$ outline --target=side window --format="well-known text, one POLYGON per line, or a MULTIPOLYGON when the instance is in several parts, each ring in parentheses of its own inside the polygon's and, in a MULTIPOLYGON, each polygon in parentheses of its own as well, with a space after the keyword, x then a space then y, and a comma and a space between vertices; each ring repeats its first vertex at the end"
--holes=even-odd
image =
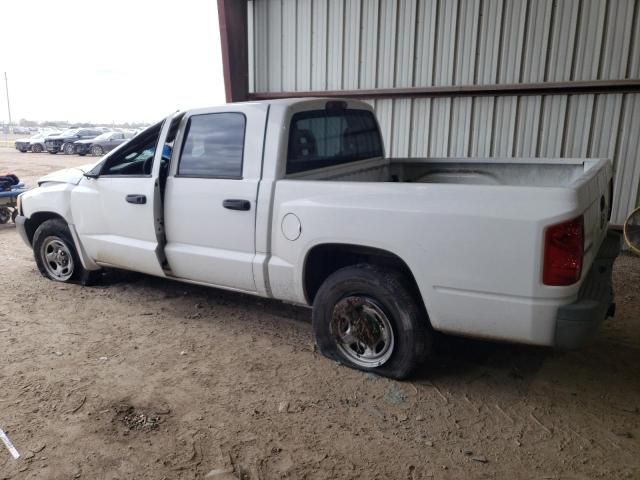
POLYGON ((242 175, 243 153, 245 130, 245 116, 240 113, 213 113, 193 116, 189 119, 186 130, 186 134, 178 167, 178 176, 241 179, 242 175))
POLYGON ((290 126, 286 173, 293 173, 316 169, 369 158, 383 157, 382 144, 375 118, 371 112, 365 110, 346 109, 342 110, 318 110, 302 112, 293 115, 290 126))
POLYGON ((157 145, 162 124, 162 122, 146 131, 135 139, 127 144, 126 148, 119 150, 107 158, 105 163, 100 172, 100 175, 128 175, 135 176, 150 175, 151 173, 155 151, 157 145))

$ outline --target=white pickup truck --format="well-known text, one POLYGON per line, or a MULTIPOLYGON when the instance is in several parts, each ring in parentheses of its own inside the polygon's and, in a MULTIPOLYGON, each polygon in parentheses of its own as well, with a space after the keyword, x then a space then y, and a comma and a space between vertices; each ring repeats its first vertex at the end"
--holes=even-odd
POLYGON ((570 349, 583 343, 612 311, 611 268, 619 249, 619 237, 608 231, 613 169, 609 160, 557 159, 386 158, 379 127, 368 103, 322 99, 298 99, 234 104, 173 114, 86 168, 63 170, 40 179, 39 187, 21 195, 17 223, 21 236, 33 249, 40 272, 51 280, 90 282, 102 267, 114 267, 311 306, 315 340, 322 353, 347 365, 396 378, 404 378, 429 355, 433 331, 570 349))

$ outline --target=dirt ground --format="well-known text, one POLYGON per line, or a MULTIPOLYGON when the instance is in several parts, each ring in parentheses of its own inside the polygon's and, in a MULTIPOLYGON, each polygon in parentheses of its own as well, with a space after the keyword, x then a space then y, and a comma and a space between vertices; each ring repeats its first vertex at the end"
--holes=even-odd
MULTIPOLYGON (((640 478, 640 258, 620 256, 614 271, 618 308, 616 319, 606 322, 593 345, 572 353, 438 336, 438 348, 431 361, 412 381, 398 382, 356 372, 325 359, 313 350, 309 310, 276 302, 134 274, 113 272, 97 287, 56 284, 39 276, 30 251, 20 240, 13 225, 0 225, 0 424, 23 456, 15 461, 0 443, 0 479, 269 479, 274 478, 311 479, 532 478, 537 479, 640 478)), ((86 158, 21 153, 0 148, 0 171, 11 169, 34 186, 37 177, 60 167, 88 163, 86 158)))

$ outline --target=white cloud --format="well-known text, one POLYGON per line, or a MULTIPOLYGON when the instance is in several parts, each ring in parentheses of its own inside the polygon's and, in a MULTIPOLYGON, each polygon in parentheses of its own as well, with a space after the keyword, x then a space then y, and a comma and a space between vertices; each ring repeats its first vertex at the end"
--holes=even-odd
MULTIPOLYGON (((154 121, 176 110, 224 103, 224 90, 216 0, 112 0, 105 2, 86 0, 21 0, 3 2, 0 35, 0 73, 7 71, 13 119, 88 121, 101 122, 154 121)), ((6 102, 3 77, 0 97, 0 120, 7 120, 6 102)))

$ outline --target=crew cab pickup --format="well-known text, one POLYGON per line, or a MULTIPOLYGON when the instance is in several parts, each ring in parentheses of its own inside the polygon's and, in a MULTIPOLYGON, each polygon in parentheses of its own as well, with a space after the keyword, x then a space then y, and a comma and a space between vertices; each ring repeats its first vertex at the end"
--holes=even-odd
POLYGON ((607 229, 612 195, 611 161, 594 159, 386 158, 378 124, 370 106, 364 102, 323 99, 291 99, 233 104, 172 114, 106 155, 95 165, 53 173, 39 180, 39 187, 21 195, 17 224, 22 237, 32 247, 40 272, 54 281, 91 283, 102 267, 114 267, 311 306, 315 341, 322 353, 349 366, 402 379, 427 358, 435 331, 483 338, 566 348, 578 347, 592 335, 601 321, 614 312, 610 270, 619 250, 619 238, 607 229))

